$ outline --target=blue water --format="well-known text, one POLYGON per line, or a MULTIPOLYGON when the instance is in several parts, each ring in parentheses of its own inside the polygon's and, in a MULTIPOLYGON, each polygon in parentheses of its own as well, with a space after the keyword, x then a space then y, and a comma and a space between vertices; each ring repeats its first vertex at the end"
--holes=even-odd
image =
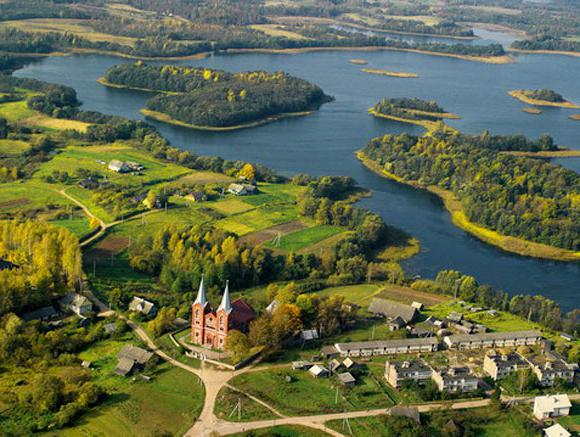
MULTIPOLYGON (((557 301, 567 310, 577 308, 580 289, 580 263, 563 263, 532 259, 506 253, 481 242, 452 225, 449 216, 437 198, 379 177, 365 169, 354 157, 354 152, 375 136, 387 133, 421 133, 421 128, 370 117, 366 110, 379 99, 388 96, 402 96, 434 99, 446 109, 463 117, 449 124, 467 133, 479 133, 484 129, 503 134, 521 133, 534 137, 544 133, 550 133, 560 145, 580 149, 580 123, 567 118, 573 111, 557 108, 547 109, 540 115, 530 115, 520 111, 525 105, 507 95, 509 89, 551 87, 570 100, 580 102, 580 87, 577 75, 580 59, 555 55, 520 55, 512 65, 497 65, 469 62, 450 58, 391 51, 361 52, 326 51, 297 55, 275 54, 248 54, 215 56, 205 59, 178 63, 208 66, 231 71, 254 70, 283 70, 316 83, 336 99, 311 116, 284 120, 252 129, 217 133, 196 131, 153 122, 174 145, 197 153, 262 163, 284 174, 303 172, 315 175, 330 174, 353 176, 361 185, 374 191, 372 197, 361 201, 361 205, 378 213, 389 223, 404 229, 421 240, 421 254, 403 263, 410 273, 430 277, 445 268, 453 268, 475 276, 480 282, 492 284, 512 293, 540 293, 557 301), (361 67, 348 62, 352 57, 369 60, 369 67, 419 73, 418 79, 401 79, 366 74, 360 71, 361 67)), ((70 85, 77 90, 85 108, 132 118, 142 118, 138 111, 145 106, 148 93, 105 88, 95 82, 109 67, 123 61, 113 57, 91 55, 47 58, 18 71, 17 75, 70 85)), ((577 160, 566 160, 566 166, 578 170, 577 160)))

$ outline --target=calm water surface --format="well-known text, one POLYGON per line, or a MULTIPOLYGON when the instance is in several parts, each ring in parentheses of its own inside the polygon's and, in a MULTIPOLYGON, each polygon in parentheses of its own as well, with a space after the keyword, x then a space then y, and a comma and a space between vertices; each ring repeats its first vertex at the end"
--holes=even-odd
MULTIPOLYGON (((484 64, 433 56, 389 51, 354 52, 320 52, 297 55, 273 54, 253 54, 214 56, 203 60, 179 62, 234 71, 263 69, 272 71, 283 70, 317 83, 337 99, 311 116, 285 120, 253 129, 222 133, 200 132, 153 122, 174 145, 198 153, 263 163, 284 174, 304 172, 314 175, 332 174, 352 176, 363 186, 373 190, 373 197, 362 200, 361 205, 379 214, 389 223, 404 229, 421 240, 422 252, 404 264, 410 273, 430 277, 442 268, 453 268, 476 276, 480 282, 492 284, 512 293, 541 293, 557 301, 567 310, 580 307, 580 264, 550 262, 510 255, 485 244, 454 227, 440 202, 432 195, 390 182, 366 170, 354 157, 354 152, 375 136, 387 133, 409 132, 419 134, 420 128, 370 117, 366 112, 378 99, 387 96, 402 96, 434 99, 449 111, 459 114, 463 119, 449 123, 465 132, 478 133, 485 129, 498 134, 522 133, 534 137, 544 133, 550 133, 560 145, 580 149, 580 123, 567 118, 573 111, 562 109, 547 109, 538 117, 520 111, 525 105, 507 95, 509 89, 551 87, 573 101, 580 101, 580 86, 578 79, 580 59, 553 55, 518 56, 516 63, 505 65, 484 64), (366 74, 360 71, 361 67, 347 62, 353 58, 367 59, 370 67, 419 73, 419 79, 400 79, 366 74)), ((49 58, 20 70, 16 75, 65 84, 76 88, 85 108, 132 118, 142 118, 138 111, 145 106, 148 93, 105 88, 95 82, 109 67, 123 61, 118 58, 94 55, 49 58)), ((578 160, 558 160, 578 172, 578 160)), ((495 32, 487 32, 482 38, 495 38, 495 32)))

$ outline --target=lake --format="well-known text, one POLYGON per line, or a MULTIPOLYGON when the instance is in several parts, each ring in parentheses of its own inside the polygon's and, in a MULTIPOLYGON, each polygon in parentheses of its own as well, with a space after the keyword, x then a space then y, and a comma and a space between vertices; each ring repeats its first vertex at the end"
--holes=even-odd
MULTIPOLYGON (((463 117, 448 123, 467 133, 479 133, 486 129, 495 134, 521 133, 533 137, 549 132, 561 146, 580 149, 580 122, 567 119, 574 111, 549 107, 539 116, 522 112, 524 104, 506 95, 509 90, 523 88, 553 88, 572 101, 580 102, 580 86, 577 75, 580 65, 580 59, 556 55, 518 55, 514 64, 498 65, 471 62, 443 57, 392 51, 323 51, 297 55, 279 54, 244 54, 212 56, 207 59, 175 62, 179 64, 200 65, 232 71, 255 70, 283 70, 316 83, 336 99, 311 116, 287 119, 252 129, 229 132, 203 132, 152 122, 173 145, 201 154, 261 163, 287 175, 298 173, 344 175, 352 176, 363 186, 372 190, 373 196, 360 201, 360 205, 380 214, 387 223, 400 227, 421 240, 422 253, 403 264, 410 274, 431 277, 443 268, 456 269, 475 276, 479 282, 491 284, 512 293, 540 293, 559 302, 566 311, 577 307, 580 290, 580 263, 562 263, 532 259, 506 253, 479 241, 452 225, 449 215, 435 196, 381 178, 365 169, 354 157, 354 152, 364 146, 368 140, 381 134, 407 132, 417 134, 423 132, 419 127, 372 118, 366 110, 382 97, 416 97, 435 100, 447 110, 463 117), (360 66, 348 62, 352 57, 368 60, 368 67, 418 73, 418 79, 401 79, 363 73, 360 66)), ((30 65, 14 74, 67 85, 76 89, 86 109, 133 118, 143 118, 139 113, 150 94, 127 90, 109 89, 95 82, 111 66, 124 61, 119 58, 95 55, 81 56, 51 57, 30 65)), ((557 162, 578 171, 578 160, 557 162)), ((480 36, 489 38, 489 32, 480 36)))

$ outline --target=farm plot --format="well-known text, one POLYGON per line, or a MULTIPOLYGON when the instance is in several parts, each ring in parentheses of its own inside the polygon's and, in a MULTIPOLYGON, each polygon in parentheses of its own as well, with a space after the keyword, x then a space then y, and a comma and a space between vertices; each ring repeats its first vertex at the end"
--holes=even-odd
POLYGON ((279 235, 281 236, 306 228, 305 224, 299 221, 294 221, 279 225, 260 231, 251 233, 244 236, 239 240, 248 243, 252 245, 257 245, 265 243, 274 239, 279 235))
POLYGON ((337 234, 344 232, 344 229, 336 226, 324 225, 320 225, 295 231, 281 237, 279 241, 266 243, 266 246, 270 247, 274 247, 278 249, 291 252, 300 250, 311 246, 337 234))

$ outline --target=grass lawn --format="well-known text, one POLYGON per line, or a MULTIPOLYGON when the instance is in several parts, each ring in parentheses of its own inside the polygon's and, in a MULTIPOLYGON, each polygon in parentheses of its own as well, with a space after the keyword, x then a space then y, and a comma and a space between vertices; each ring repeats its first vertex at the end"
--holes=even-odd
POLYGON ((367 307, 370 303, 371 299, 379 292, 382 286, 381 284, 361 284, 357 285, 352 285, 326 288, 315 293, 321 297, 327 297, 337 295, 343 296, 346 302, 354 303, 362 307, 367 307))
POLYGON ((290 205, 265 205, 265 206, 254 209, 241 214, 225 218, 216 222, 216 226, 220 227, 228 231, 233 232, 241 236, 251 232, 271 227, 275 225, 292 221, 297 219, 297 211, 295 207, 290 205))
POLYGON ((221 419, 236 422, 244 422, 258 420, 265 420, 274 419, 278 417, 268 409, 260 404, 252 400, 246 396, 227 387, 223 387, 220 391, 218 395, 214 410, 216 415, 221 419), (241 414, 239 417, 236 407, 241 400, 241 414))
POLYGON ((574 432, 580 432, 580 402, 572 402, 572 407, 569 416, 559 418, 557 421, 569 431, 574 432))
POLYGON ((15 122, 23 120, 38 115, 36 111, 28 108, 26 100, 19 100, 21 101, 8 102, 0 104, 0 117, 5 119, 10 122, 15 122))
POLYGON ((16 156, 21 154, 26 151, 30 148, 30 144, 24 141, 16 140, 4 139, 0 139, 0 155, 9 156, 16 156))
POLYGON ((40 181, 28 180, 23 182, 19 181, 0 184, 0 211, 4 213, 17 213, 35 208, 42 209, 49 205, 53 205, 57 207, 71 206, 72 202, 61 195, 48 184, 40 181))
POLYGON ((266 243, 265 246, 272 247, 290 252, 299 250, 317 243, 334 235, 344 232, 345 229, 337 226, 323 225, 316 226, 296 231, 281 237, 279 246, 275 246, 270 242, 266 243))
POLYGON ((320 430, 299 425, 281 425, 273 427, 260 429, 238 433, 230 434, 230 437, 326 437, 328 434, 320 430))
POLYGON ((236 214, 245 212, 255 208, 249 204, 238 198, 232 197, 228 198, 214 202, 208 203, 208 206, 223 214, 228 215, 236 214))
POLYGON ((64 219, 51 221, 50 223, 59 226, 63 227, 67 229, 80 238, 88 234, 90 230, 89 221, 86 217, 82 216, 83 217, 73 217, 73 219, 64 219))
POLYGON ((352 389, 342 388, 334 377, 328 378, 315 378, 305 371, 294 371, 290 369, 272 369, 243 374, 231 380, 230 384, 255 396, 276 408, 282 413, 290 415, 303 415, 362 410, 366 409, 387 407, 394 404, 380 385, 370 376, 362 376, 352 389), (292 376, 292 382, 286 382, 286 375, 292 376), (339 391, 338 402, 335 401, 337 386, 339 391))

